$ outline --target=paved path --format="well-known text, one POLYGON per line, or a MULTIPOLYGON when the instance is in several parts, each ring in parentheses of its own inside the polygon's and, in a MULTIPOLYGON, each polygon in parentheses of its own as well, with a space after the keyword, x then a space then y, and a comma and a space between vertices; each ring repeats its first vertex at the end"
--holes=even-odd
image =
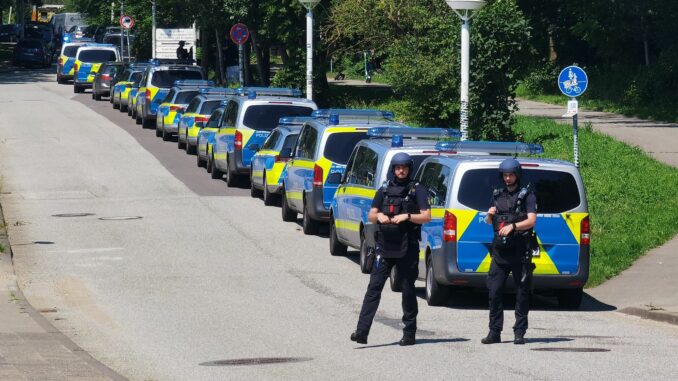
MULTIPOLYGON (((628 269, 602 285, 588 291, 590 295, 625 312, 641 316, 678 324, 678 282, 676 282, 676 271, 678 267, 678 235, 664 245, 650 251, 638 260, 628 269)), ((580 127, 589 121, 595 130, 642 149, 661 162, 678 168, 678 124, 656 122, 610 113, 580 110, 579 117, 580 127)), ((571 124, 571 118, 562 118, 566 107, 524 100, 519 100, 520 115, 540 116, 549 118, 561 123, 571 124)))

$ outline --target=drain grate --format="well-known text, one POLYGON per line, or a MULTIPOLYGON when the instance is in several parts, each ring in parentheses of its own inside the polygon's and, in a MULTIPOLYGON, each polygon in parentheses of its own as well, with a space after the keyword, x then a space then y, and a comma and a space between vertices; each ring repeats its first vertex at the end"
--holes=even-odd
POLYGON ((51 215, 54 217, 83 217, 96 215, 93 213, 60 213, 62 214, 57 214, 51 215))
POLYGON ((290 363, 310 361, 314 359, 311 358, 297 357, 270 357, 266 358, 249 358, 235 359, 223 360, 211 361, 198 364, 204 366, 243 366, 262 365, 273 364, 290 363))
POLYGON ((144 217, 138 216, 114 216, 112 217, 100 217, 99 220, 108 221, 127 220, 132 220, 141 219, 144 217))
POLYGON ((530 349, 534 351, 555 352, 609 352, 609 349, 601 348, 594 348, 572 347, 544 347, 540 348, 536 348, 530 349))

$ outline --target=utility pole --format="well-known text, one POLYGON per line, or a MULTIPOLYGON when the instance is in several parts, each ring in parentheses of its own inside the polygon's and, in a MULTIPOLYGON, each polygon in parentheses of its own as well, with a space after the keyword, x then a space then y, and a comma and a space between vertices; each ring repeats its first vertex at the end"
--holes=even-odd
POLYGON ((150 58, 155 58, 156 54, 156 5, 156 1, 152 0, 152 57, 150 58))

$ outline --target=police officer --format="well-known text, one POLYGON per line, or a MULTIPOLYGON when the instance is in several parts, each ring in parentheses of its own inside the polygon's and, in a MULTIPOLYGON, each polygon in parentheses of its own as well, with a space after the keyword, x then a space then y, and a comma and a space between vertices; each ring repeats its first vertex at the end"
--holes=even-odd
POLYGON ((491 252, 492 259, 487 280, 487 285, 489 292, 489 334, 480 341, 484 344, 497 343, 501 341, 500 335, 503 328, 503 311, 502 292, 509 273, 513 274, 513 280, 517 290, 515 307, 514 344, 525 344, 524 336, 528 326, 529 299, 531 288, 533 265, 531 261, 531 252, 527 249, 530 243, 529 238, 535 225, 537 208, 536 197, 527 187, 521 187, 520 180, 522 172, 520 164, 516 159, 510 158, 501 162, 499 168, 500 175, 506 187, 499 190, 495 190, 491 202, 485 221, 493 225, 494 237, 491 252))
POLYGON ((179 46, 176 51, 177 59, 184 60, 185 60, 189 58, 189 54, 188 52, 185 48, 185 41, 182 40, 178 42, 179 46))
POLYGON ((369 221, 380 226, 375 236, 376 244, 375 252, 377 256, 372 268, 369 284, 365 295, 356 330, 351 336, 351 340, 366 345, 368 335, 379 304, 383 288, 394 266, 402 283, 402 298, 404 333, 399 343, 402 346, 415 344, 416 323, 418 308, 414 285, 418 273, 420 225, 431 221, 431 216, 427 189, 412 180, 413 162, 407 153, 398 153, 392 158, 390 171, 394 178, 387 182, 375 195, 368 217, 369 221))

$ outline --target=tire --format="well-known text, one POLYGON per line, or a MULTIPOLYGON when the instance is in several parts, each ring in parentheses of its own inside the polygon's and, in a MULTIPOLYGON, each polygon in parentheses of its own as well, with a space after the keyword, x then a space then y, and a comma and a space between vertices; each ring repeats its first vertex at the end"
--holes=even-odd
POLYGON ((255 187, 253 179, 253 172, 251 168, 250 173, 250 196, 253 198, 258 198, 262 196, 263 192, 255 187))
POLYGON ((231 168, 230 162, 230 158, 227 155, 227 173, 226 171, 227 185, 229 187, 235 187, 237 183, 237 179, 236 175, 232 173, 231 168))
POLYGON ((197 146, 191 146, 190 144, 186 143, 186 153, 192 155, 197 154, 197 146))
MULTIPOLYGON (((360 256, 359 261, 360 269, 363 274, 367 274, 371 273, 371 268, 368 268, 367 261, 367 255, 369 251, 374 249, 367 246, 367 242, 364 237, 364 233, 361 231, 361 235, 360 256)), ((374 255, 374 253, 371 254, 374 255)))
POLYGON ((112 105, 113 109, 117 109, 121 111, 121 112, 124 111, 121 106, 120 103, 116 102, 112 102, 112 105))
POLYGON ((64 84, 64 82, 63 78, 59 75, 57 75, 57 83, 60 84, 64 84))
POLYGON ((302 230, 305 235, 316 235, 319 230, 319 222, 312 220, 309 215, 307 205, 304 199, 304 204, 302 216, 302 230))
POLYGON ((576 289, 570 289, 562 290, 558 291, 557 295, 558 303, 561 308, 568 309, 579 310, 583 297, 583 288, 578 288, 576 289))
POLYGON ((223 177, 223 172, 217 168, 215 162, 214 158, 214 154, 212 153, 208 158, 208 170, 211 174, 211 178, 214 179, 222 179, 223 177))
POLYGON ((74 94, 75 92, 76 94, 81 92, 81 88, 80 90, 79 86, 75 85, 73 87, 74 94))
POLYGON ((201 159, 200 155, 198 152, 196 156, 197 158, 197 166, 201 168, 205 168, 206 166, 206 164, 205 160, 201 159))
POLYGON ((177 148, 181 150, 182 149, 184 149, 185 151, 186 145, 185 140, 182 144, 181 138, 180 140, 178 135, 177 137, 177 148))
POLYGON ((427 304, 431 306, 439 306, 443 305, 447 302, 449 294, 449 288, 445 286, 441 285, 435 280, 434 271, 432 264, 432 260, 428 258, 427 262, 426 273, 426 296, 427 304))
POLYGON ((142 128, 145 129, 149 129, 154 127, 154 126, 151 120, 143 117, 141 119, 142 128))
POLYGON ((135 123, 138 125, 142 125, 142 119, 135 110, 133 113, 133 118, 135 119, 135 123))
POLYGON ((166 131, 163 126, 161 132, 162 140, 165 141, 170 141, 171 139, 171 134, 166 131))
POLYGON ((268 186, 266 178, 266 172, 264 172, 263 175, 263 197, 264 205, 268 206, 272 206, 276 203, 277 199, 276 195, 269 192, 268 190, 268 186))
POLYGON ((288 222, 296 222, 297 218, 297 213, 290 209, 288 205, 286 194, 286 193, 283 188, 282 201, 281 209, 282 215, 282 220, 288 222))
POLYGON ((93 94, 93 98, 97 101, 101 101, 102 96, 100 95, 102 94, 94 93, 93 94))
POLYGON ((399 274, 398 274, 396 266, 393 266, 389 277, 389 281, 390 287, 393 292, 402 292, 402 281, 400 278, 399 274))
POLYGON ((330 234, 329 238, 330 254, 333 256, 346 256, 347 252, 347 246, 340 242, 337 235, 336 228, 335 220, 334 220, 333 215, 330 220, 330 234))

